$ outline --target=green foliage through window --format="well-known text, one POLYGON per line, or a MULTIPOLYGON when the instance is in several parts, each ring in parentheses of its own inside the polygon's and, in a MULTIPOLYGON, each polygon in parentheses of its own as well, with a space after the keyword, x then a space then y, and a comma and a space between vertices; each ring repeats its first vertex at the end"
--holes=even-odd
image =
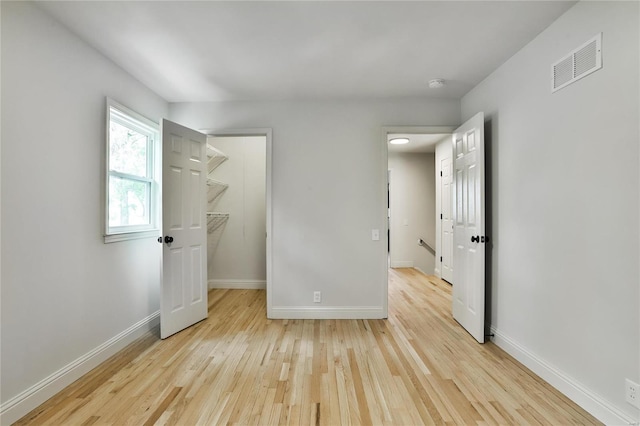
POLYGON ((112 234, 153 229, 157 227, 155 218, 157 215, 155 211, 156 188, 155 179, 155 146, 157 139, 157 126, 143 118, 112 101, 108 100, 108 147, 107 152, 108 158, 107 235, 112 234))

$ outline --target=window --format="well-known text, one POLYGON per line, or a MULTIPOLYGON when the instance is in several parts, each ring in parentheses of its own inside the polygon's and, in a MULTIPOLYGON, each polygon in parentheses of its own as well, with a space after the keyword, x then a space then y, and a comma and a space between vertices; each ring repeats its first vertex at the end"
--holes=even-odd
POLYGON ((158 125, 110 99, 107 99, 106 200, 106 223, 105 242, 111 242, 158 235, 158 177, 159 167, 157 162, 159 141, 158 132, 158 125))

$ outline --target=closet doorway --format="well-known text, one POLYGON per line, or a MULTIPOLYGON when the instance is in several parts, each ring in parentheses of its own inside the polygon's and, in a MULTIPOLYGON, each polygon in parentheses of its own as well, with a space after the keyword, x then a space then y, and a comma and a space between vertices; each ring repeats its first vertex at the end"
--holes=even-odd
POLYGON ((271 129, 254 129, 256 130, 207 131, 208 170, 207 183, 207 265, 208 289, 219 288, 244 289, 267 289, 267 308, 270 304, 269 280, 270 276, 271 192, 270 188, 271 129))

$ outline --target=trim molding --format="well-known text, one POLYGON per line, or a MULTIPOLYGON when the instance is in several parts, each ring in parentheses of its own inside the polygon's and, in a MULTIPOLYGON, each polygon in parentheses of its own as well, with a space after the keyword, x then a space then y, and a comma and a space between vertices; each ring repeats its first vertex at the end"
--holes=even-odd
POLYGON ((390 263, 390 267, 393 268, 413 268, 414 266, 414 262, 412 261, 391 261, 390 263))
POLYGON ((238 280, 234 279, 224 280, 213 279, 208 281, 208 288, 211 289, 266 289, 266 280, 238 280))
POLYGON ((161 312, 157 311, 80 357, 4 403, 0 407, 0 424, 12 424, 72 383, 145 334, 151 331, 159 325, 161 312))
POLYGON ((575 379, 569 376, 500 331, 494 325, 489 328, 494 335, 491 340, 499 347, 520 362, 599 420, 608 425, 620 424, 637 425, 639 419, 634 419, 597 394, 575 379))
POLYGON ((319 307, 317 306, 300 306, 296 307, 273 307, 268 319, 379 319, 386 318, 386 314, 382 306, 366 306, 354 307, 332 306, 319 307))

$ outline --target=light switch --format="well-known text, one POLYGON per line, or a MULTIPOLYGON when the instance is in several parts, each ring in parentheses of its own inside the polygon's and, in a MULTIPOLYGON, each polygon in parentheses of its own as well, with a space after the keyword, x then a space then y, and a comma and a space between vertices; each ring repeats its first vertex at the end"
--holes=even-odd
POLYGON ((380 239, 379 230, 377 229, 372 229, 372 240, 374 241, 378 241, 380 239))

